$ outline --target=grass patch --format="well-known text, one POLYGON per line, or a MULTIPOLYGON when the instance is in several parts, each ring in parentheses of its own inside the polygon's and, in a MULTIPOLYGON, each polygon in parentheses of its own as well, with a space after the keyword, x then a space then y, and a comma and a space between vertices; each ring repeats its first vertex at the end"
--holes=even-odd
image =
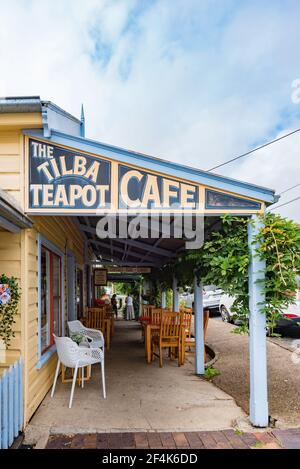
POLYGON ((205 378, 210 379, 216 376, 220 375, 220 373, 216 368, 212 367, 208 367, 205 371, 205 378))

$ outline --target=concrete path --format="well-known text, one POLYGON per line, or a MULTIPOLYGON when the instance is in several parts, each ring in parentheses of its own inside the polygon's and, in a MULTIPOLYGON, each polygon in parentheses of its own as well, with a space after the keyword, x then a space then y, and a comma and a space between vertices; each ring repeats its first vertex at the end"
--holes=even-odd
MULTIPOLYGON (((276 427, 285 428, 300 426, 300 355, 296 355, 296 364, 293 360, 291 344, 287 347, 284 342, 282 343, 277 339, 268 339, 267 349, 268 357, 269 414, 277 420, 276 427)), ((211 319, 209 323, 207 335, 207 342, 212 346, 215 351, 219 352, 219 359, 214 365, 220 372, 219 376, 212 379, 215 384, 234 398, 239 406, 241 406, 248 414, 249 406, 249 355, 248 351, 249 343, 248 336, 233 334, 231 330, 235 327, 217 320, 211 319)))
POLYGON ((49 433, 66 434, 100 432, 143 432, 147 431, 170 432, 221 430, 246 425, 247 416, 236 404, 232 397, 205 379, 195 376, 192 360, 183 367, 178 367, 176 362, 165 358, 163 369, 159 368, 157 359, 152 365, 146 365, 140 327, 136 322, 117 321, 111 350, 106 356, 107 400, 102 399, 100 372, 94 365, 92 380, 85 384, 84 390, 76 386, 72 410, 67 408, 70 392, 70 384, 63 384, 59 382, 53 400, 48 394, 32 419, 26 431, 26 443, 36 440, 43 434, 46 444, 49 433))

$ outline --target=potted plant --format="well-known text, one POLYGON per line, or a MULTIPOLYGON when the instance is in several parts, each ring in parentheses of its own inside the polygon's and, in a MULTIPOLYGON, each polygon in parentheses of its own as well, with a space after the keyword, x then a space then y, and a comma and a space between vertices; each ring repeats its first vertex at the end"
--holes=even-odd
POLYGON ((11 339, 15 334, 13 330, 13 326, 15 323, 15 316, 18 310, 18 306, 21 294, 20 292, 20 288, 17 281, 14 277, 9 277, 3 273, 0 277, 0 350, 3 352, 10 344, 11 339))
POLYGON ((78 344, 76 345, 80 345, 83 340, 84 340, 85 336, 83 334, 77 333, 76 334, 72 334, 71 337, 72 340, 78 344))

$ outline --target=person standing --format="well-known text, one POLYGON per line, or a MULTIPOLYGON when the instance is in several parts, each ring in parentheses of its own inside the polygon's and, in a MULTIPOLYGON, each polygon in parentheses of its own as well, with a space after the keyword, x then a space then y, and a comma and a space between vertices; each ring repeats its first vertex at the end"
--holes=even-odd
POLYGON ((113 294, 111 300, 111 304, 114 315, 115 314, 117 320, 118 313, 118 309, 117 304, 116 294, 113 294))
POLYGON ((134 313, 133 302, 133 298, 129 293, 126 299, 126 320, 130 320, 134 319, 134 313))

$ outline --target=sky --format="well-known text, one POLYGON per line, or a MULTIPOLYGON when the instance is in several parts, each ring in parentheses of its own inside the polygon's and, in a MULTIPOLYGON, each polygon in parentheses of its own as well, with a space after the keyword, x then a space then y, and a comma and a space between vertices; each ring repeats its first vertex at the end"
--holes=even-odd
MULTIPOLYGON (((0 96, 40 95, 43 100, 50 100, 78 117, 83 102, 86 119, 86 137, 206 170, 233 157, 300 127, 300 2, 296 0, 39 0, 0 0, 0 96)), ((300 183, 300 133, 257 152, 251 156, 219 168, 216 173, 275 189, 278 194, 300 183)), ((300 222, 300 199, 279 209, 279 213, 300 222)), ((300 185, 282 195, 278 206, 300 196, 300 185)))

